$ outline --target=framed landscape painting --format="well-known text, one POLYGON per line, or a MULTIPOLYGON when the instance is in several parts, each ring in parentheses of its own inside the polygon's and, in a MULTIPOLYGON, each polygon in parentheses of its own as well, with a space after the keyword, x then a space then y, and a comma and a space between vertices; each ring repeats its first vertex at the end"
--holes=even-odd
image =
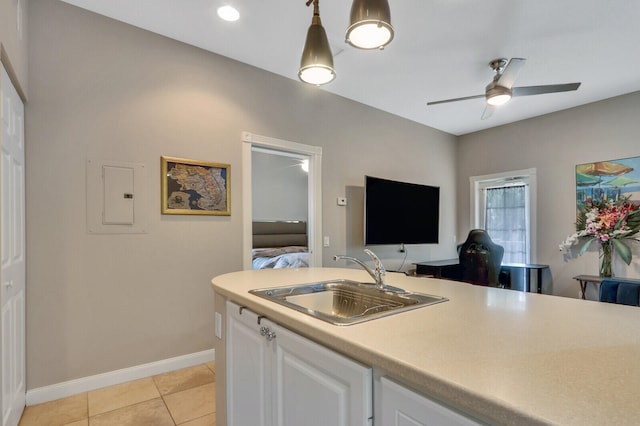
POLYGON ((577 210, 580 211, 586 201, 591 200, 595 201, 606 200, 618 201, 621 197, 627 197, 635 204, 640 205, 640 157, 627 158, 576 165, 576 194, 577 210))
POLYGON ((215 215, 230 216, 230 165, 225 164, 161 156, 161 197, 162 203, 161 214, 204 215, 215 215))

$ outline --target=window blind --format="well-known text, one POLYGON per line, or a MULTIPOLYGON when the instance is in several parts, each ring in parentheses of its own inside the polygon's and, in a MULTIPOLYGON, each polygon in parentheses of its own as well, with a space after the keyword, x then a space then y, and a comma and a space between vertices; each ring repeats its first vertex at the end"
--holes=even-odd
POLYGON ((494 242, 504 247, 503 263, 527 263, 527 215, 526 185, 521 185, 486 188, 485 217, 485 228, 494 242))

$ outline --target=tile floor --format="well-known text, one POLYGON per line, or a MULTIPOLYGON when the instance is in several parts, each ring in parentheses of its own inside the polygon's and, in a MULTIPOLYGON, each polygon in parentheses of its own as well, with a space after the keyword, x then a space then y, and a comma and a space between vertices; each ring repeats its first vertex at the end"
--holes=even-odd
POLYGON ((213 362, 112 386, 25 408, 19 426, 173 426, 177 425, 192 426, 215 426, 215 366, 213 362))

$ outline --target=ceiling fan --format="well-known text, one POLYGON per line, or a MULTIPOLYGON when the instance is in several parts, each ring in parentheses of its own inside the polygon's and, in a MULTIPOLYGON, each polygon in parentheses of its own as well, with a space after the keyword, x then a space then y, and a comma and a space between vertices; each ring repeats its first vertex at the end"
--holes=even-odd
POLYGON ((496 72, 492 82, 486 86, 485 94, 428 102, 427 106, 479 98, 486 98, 486 106, 481 118, 483 120, 488 118, 492 115, 495 108, 508 102, 512 97, 521 96, 526 96, 577 90, 581 84, 580 82, 574 83, 547 85, 533 86, 513 87, 516 78, 526 61, 526 59, 520 58, 512 58, 509 60, 505 58, 501 58, 490 61, 489 66, 496 72))

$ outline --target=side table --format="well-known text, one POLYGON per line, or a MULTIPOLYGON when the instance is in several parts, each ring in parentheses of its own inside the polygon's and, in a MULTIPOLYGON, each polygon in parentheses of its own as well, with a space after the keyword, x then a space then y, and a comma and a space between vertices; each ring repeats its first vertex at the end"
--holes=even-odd
POLYGON ((581 292, 581 298, 586 301, 586 289, 587 283, 593 283, 597 290, 603 279, 599 276, 589 275, 578 275, 572 278, 576 279, 575 280, 579 281, 581 292))

